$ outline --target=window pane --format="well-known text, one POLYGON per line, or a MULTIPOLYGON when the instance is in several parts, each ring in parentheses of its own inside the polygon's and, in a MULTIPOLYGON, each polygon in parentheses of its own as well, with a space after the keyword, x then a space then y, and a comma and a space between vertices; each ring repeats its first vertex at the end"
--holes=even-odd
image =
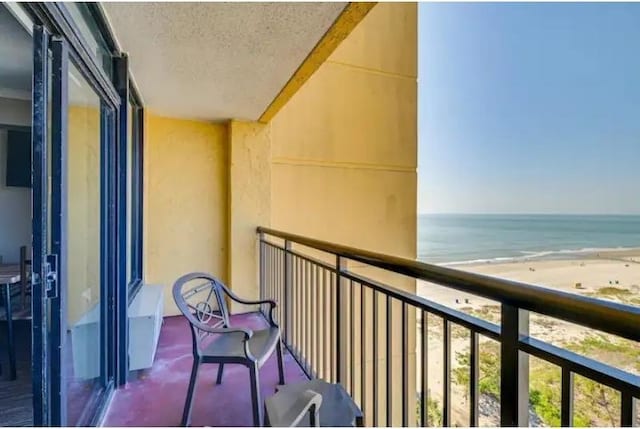
POLYGON ((134 193, 132 176, 133 172, 133 146, 135 143, 135 137, 133 134, 135 117, 133 108, 129 100, 127 106, 128 122, 127 120, 128 128, 127 135, 128 137, 126 158, 127 156, 127 162, 126 208, 126 277, 128 285, 133 280, 132 265, 132 260, 135 255, 133 251, 132 244, 133 216, 132 203, 134 200, 134 193))
POLYGON ((96 388, 100 386, 101 364, 104 351, 101 340, 102 323, 101 316, 101 154, 101 103, 99 97, 74 66, 69 64, 69 77, 68 144, 67 150, 68 172, 67 212, 68 216, 67 241, 68 245, 67 272, 67 322, 69 330, 67 341, 71 354, 68 358, 71 364, 67 368, 68 398, 67 402, 68 426, 76 425, 86 407, 90 403, 89 399, 96 388))
POLYGON ((91 52, 94 55, 97 62, 108 76, 112 76, 112 69, 111 53, 105 40, 102 36, 86 3, 74 3, 68 2, 64 4, 73 19, 75 24, 79 29, 88 45, 91 52))

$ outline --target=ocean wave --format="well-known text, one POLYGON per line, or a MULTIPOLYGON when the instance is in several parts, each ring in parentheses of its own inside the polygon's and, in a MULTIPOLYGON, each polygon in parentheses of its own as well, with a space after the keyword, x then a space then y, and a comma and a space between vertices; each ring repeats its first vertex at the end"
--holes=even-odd
POLYGON ((539 259, 550 258, 554 256, 565 255, 563 256, 573 255, 588 254, 600 252, 623 251, 639 249, 636 247, 620 247, 598 248, 592 248, 569 249, 536 251, 518 251, 523 256, 499 257, 468 260, 447 262, 438 264, 444 266, 465 265, 469 265, 485 263, 507 262, 524 261, 534 259, 539 259))
POLYGON ((569 249, 556 250, 538 251, 520 251, 520 253, 524 254, 527 259, 531 258, 535 258, 556 255, 579 254, 589 253, 604 252, 619 251, 632 250, 637 248, 627 247, 600 248, 590 247, 591 248, 569 249))
POLYGON ((447 266, 454 265, 467 265, 483 263, 499 262, 503 262, 521 260, 527 259, 527 257, 521 256, 519 257, 501 257, 481 259, 458 261, 447 262, 443 263, 439 263, 439 265, 447 266))

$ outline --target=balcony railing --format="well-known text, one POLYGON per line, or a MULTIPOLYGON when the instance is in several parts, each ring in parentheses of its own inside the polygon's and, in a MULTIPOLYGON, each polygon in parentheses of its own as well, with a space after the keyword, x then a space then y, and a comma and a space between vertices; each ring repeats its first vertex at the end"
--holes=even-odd
POLYGON ((558 366, 561 372, 560 421, 564 427, 573 424, 574 395, 573 379, 576 374, 616 390, 620 395, 620 426, 633 426, 637 421, 635 400, 640 397, 640 376, 529 336, 529 311, 621 337, 640 343, 640 308, 591 298, 518 282, 472 273, 348 247, 261 227, 258 231, 260 250, 260 297, 274 298, 279 302, 277 318, 281 325, 285 344, 309 377, 319 377, 329 381, 342 383, 362 409, 367 425, 429 426, 435 422, 429 422, 429 360, 427 320, 434 315, 442 319, 443 347, 443 385, 441 425, 450 426, 452 422, 451 336, 453 327, 460 326, 469 331, 469 426, 478 426, 479 413, 480 337, 486 337, 499 342, 499 385, 500 425, 505 426, 527 426, 529 422, 529 355, 558 366), (354 263, 429 282, 499 302, 501 309, 500 323, 496 324, 423 298, 364 276, 347 266, 354 263))

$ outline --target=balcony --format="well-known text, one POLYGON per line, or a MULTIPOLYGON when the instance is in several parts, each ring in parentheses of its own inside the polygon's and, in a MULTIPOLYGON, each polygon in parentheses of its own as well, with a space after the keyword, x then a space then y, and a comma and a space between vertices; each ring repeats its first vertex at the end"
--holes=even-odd
MULTIPOLYGON (((558 369, 558 416, 563 427, 583 420, 575 420, 575 398, 581 398, 574 378, 583 377, 616 393, 614 416, 620 426, 638 425, 637 400, 640 395, 640 378, 637 374, 529 336, 529 313, 535 313, 621 337, 635 345, 640 339, 640 308, 633 307, 514 282, 382 255, 259 227, 261 296, 275 298, 279 304, 275 316, 283 330, 283 338, 288 350, 285 354, 286 381, 290 383, 314 377, 342 383, 363 410, 366 426, 450 426, 461 423, 454 420, 453 374, 465 373, 468 386, 462 402, 467 409, 468 425, 477 426, 484 421, 507 426, 540 425, 541 421, 532 410, 529 382, 538 375, 530 372, 530 359, 542 360, 558 369), (400 274, 409 279, 421 279, 501 302, 500 322, 494 323, 419 297, 363 275, 363 267, 400 274), (494 406, 483 404, 481 352, 489 341, 499 348, 497 393, 494 406), (470 345, 466 368, 453 368, 452 338, 460 339, 463 330, 470 345), (442 331, 442 355, 433 355, 428 332, 434 328, 442 331), (430 388, 433 378, 438 379, 441 391, 437 396, 430 388), (442 368, 434 369, 432 365, 440 359, 442 368), (437 326, 431 325, 433 317, 441 321, 437 326)), ((181 317, 165 318, 155 365, 118 391, 106 418, 106 424, 116 426, 167 426, 179 423, 187 387, 191 363, 191 338, 186 321, 181 317)), ((251 426, 249 378, 245 367, 230 367, 221 386, 215 386, 216 365, 206 365, 197 386, 193 417, 193 426, 251 426)), ((277 362, 272 358, 260 373, 263 397, 272 394, 277 382, 277 362)), ((267 323, 259 312, 234 315, 231 323, 257 329, 267 323)))

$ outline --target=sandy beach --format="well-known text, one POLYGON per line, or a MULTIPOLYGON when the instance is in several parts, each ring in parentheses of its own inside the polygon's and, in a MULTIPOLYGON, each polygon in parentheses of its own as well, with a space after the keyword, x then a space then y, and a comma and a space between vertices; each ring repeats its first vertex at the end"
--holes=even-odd
MULTIPOLYGON (((568 258, 548 260, 522 259, 506 262, 491 262, 469 265, 457 265, 452 268, 520 281, 554 289, 640 306, 640 249, 592 252, 568 258)), ((425 282, 418 281, 417 293, 421 296, 444 305, 497 322, 500 316, 498 303, 479 297, 425 282)), ((559 346, 579 341, 594 333, 590 330, 557 320, 532 314, 530 318, 530 335, 559 346)), ((429 388, 433 399, 441 401, 442 395, 442 325, 429 321, 429 388)), ((468 407, 463 388, 454 385, 452 389, 453 419, 452 424, 468 425, 468 407)), ((468 350, 469 338, 465 331, 461 335, 452 335, 452 367, 457 368, 456 354, 468 350)), ((496 418, 481 418, 481 424, 497 424, 496 418)), ((595 358, 600 357, 597 350, 585 350, 585 354, 595 358)), ((634 368, 622 368, 634 371, 634 368)), ((418 362, 420 357, 418 348, 418 362)))

